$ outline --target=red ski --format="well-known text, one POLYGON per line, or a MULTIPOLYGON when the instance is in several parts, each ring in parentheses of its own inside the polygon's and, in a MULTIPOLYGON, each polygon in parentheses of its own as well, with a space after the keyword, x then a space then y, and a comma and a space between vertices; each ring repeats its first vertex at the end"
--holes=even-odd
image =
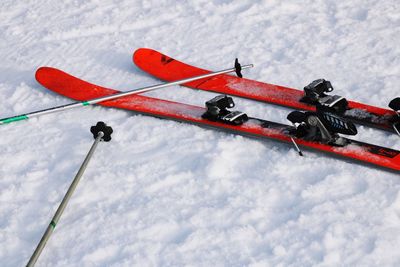
MULTIPOLYGON (((227 75, 222 75, 200 80, 184 84, 187 87, 241 97, 307 111, 316 111, 316 103, 304 103, 305 93, 300 90, 238 77, 227 75)), ((395 122, 400 129, 400 117, 394 110, 386 109, 343 99, 337 96, 331 96, 324 94, 333 90, 329 82, 328 86, 325 91, 319 92, 321 97, 324 101, 322 106, 334 106, 342 103, 347 104, 346 107, 341 107, 341 116, 354 122, 382 129, 393 132, 395 122)), ((157 51, 145 48, 141 48, 136 50, 133 56, 133 62, 142 70, 162 80, 169 81, 179 80, 185 78, 199 75, 209 73, 210 71, 183 63, 157 51)), ((310 85, 319 90, 328 82, 323 80, 318 80, 310 85)), ((400 98, 397 98, 393 105, 399 106, 400 98)), ((311 90, 311 98, 317 93, 311 90)))
MULTIPOLYGON (((400 151, 343 138, 347 143, 347 145, 340 147, 330 145, 319 142, 309 141, 299 138, 292 137, 289 132, 295 129, 294 127, 261 119, 251 118, 240 125, 234 125, 202 118, 207 109, 200 107, 149 97, 138 95, 133 95, 99 103, 103 106, 120 108, 151 116, 183 122, 211 128, 245 136, 261 139, 270 139, 290 143, 294 140, 301 147, 355 160, 396 171, 400 171, 400 151)), ((84 101, 120 92, 115 90, 106 88, 86 82, 57 69, 48 67, 43 67, 37 70, 36 75, 37 81, 45 87, 52 91, 75 100, 84 101)))

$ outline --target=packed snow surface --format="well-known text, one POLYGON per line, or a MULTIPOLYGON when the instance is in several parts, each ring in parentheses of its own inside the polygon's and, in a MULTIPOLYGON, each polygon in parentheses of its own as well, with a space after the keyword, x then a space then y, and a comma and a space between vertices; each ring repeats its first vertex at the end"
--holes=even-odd
MULTIPOLYGON (((175 122, 135 114, 126 111, 99 107, 86 107, 11 124, 0 126, 0 266, 24 266, 35 248, 93 141, 89 127, 102 120, 114 128, 113 141, 100 144, 65 212, 37 263, 40 266, 400 266, 400 178, 397 174, 311 152, 300 158, 292 146, 273 142, 264 142, 175 122)), ((254 63, 253 69, 243 71, 247 78, 300 88, 317 78, 329 79, 336 89, 335 93, 365 103, 385 107, 391 99, 400 95, 400 5, 398 0, 301 1, 257 0, 230 1, 226 0, 172 1, 126 0, 2 0, 0 7, 0 115, 6 117, 71 102, 43 88, 34 79, 35 70, 41 66, 52 66, 99 85, 125 90, 161 83, 133 66, 131 59, 134 49, 149 47, 191 64, 214 70, 230 68, 236 56, 243 64, 254 63)), ((146 94, 161 98, 199 105, 216 95, 175 86, 146 94)), ((285 123, 288 109, 236 98, 237 108, 251 115, 285 123)), ((358 139, 400 150, 399 136, 360 126, 358 139)))

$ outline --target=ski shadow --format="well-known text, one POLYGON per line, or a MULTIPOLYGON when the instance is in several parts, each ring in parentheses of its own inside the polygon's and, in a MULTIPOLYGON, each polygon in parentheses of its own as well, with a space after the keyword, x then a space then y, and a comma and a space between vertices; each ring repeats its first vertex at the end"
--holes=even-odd
POLYGON ((35 81, 35 79, 36 67, 28 70, 17 70, 10 68, 1 68, 0 66, 0 83, 3 84, 9 84, 14 87, 15 87, 23 83, 33 87, 37 85, 39 84, 35 81))
POLYGON ((98 49, 100 50, 95 50, 91 52, 91 53, 99 64, 116 69, 126 72, 132 73, 135 74, 139 74, 140 70, 136 67, 132 60, 132 58, 134 50, 125 53, 108 50, 98 49))
POLYGON ((32 88, 39 92, 46 93, 50 92, 42 86, 37 82, 35 78, 35 74, 38 68, 33 66, 31 69, 23 70, 18 70, 10 68, 0 68, 0 84, 6 85, 2 89, 5 96, 11 97, 15 92, 18 87, 25 86, 32 88))

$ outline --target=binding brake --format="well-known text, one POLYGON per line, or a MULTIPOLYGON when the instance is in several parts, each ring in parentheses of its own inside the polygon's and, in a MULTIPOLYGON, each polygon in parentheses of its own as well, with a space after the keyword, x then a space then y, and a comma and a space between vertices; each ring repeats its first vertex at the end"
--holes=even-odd
POLYGON ((339 133, 347 135, 356 135, 357 131, 356 127, 353 123, 346 121, 332 113, 319 111, 315 112, 310 112, 292 111, 287 117, 288 120, 292 122, 295 127, 296 128, 289 133, 298 138, 310 141, 316 141, 337 146, 344 146, 348 144, 347 139, 340 137, 339 133))
POLYGON ((394 129, 399 136, 400 136, 400 97, 398 97, 394 99, 389 103, 389 107, 395 111, 397 115, 394 119, 392 124, 394 129))

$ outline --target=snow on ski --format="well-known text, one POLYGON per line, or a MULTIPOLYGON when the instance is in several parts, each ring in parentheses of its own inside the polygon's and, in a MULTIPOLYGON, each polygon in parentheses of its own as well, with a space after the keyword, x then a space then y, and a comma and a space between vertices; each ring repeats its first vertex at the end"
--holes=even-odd
MULTIPOLYGON (((220 76, 184 84, 184 86, 197 89, 221 93, 255 100, 308 111, 316 111, 316 105, 305 103, 301 101, 305 95, 303 91, 296 89, 286 87, 228 75, 222 75, 220 76)), ((144 48, 140 48, 135 51, 133 55, 133 62, 142 70, 162 80, 169 81, 177 80, 187 77, 208 73, 210 71, 203 69, 184 63, 152 49, 144 48)), ((345 118, 355 122, 393 132, 399 132, 394 126, 395 124, 400 129, 400 120, 395 111, 352 101, 348 101, 338 96, 328 96, 325 102, 325 106, 332 106, 338 103, 339 100, 346 103, 346 108, 341 115, 345 118)), ((308 86, 324 86, 326 81, 321 79, 315 81, 308 86)), ((321 96, 327 96, 325 93, 334 89, 329 87, 325 92, 321 92, 321 96)))
MULTIPOLYGON (((288 143, 291 143, 294 138, 297 145, 301 147, 328 153, 329 154, 355 160, 396 171, 400 171, 400 151, 395 150, 349 139, 343 138, 348 144, 342 147, 338 147, 318 142, 305 140, 301 138, 296 138, 288 134, 295 127, 260 119, 250 118, 239 125, 228 124, 203 118, 207 110, 202 107, 195 106, 139 95, 133 95, 98 103, 103 106, 112 107, 124 109, 151 116, 179 121, 224 131, 241 135, 263 139, 271 139, 288 143)), ((55 92, 78 101, 86 101, 90 99, 97 98, 118 93, 118 91, 92 84, 77 78, 57 69, 48 67, 42 67, 36 71, 36 78, 39 83, 51 91, 55 92)), ((296 113, 297 118, 303 115, 296 113)))

